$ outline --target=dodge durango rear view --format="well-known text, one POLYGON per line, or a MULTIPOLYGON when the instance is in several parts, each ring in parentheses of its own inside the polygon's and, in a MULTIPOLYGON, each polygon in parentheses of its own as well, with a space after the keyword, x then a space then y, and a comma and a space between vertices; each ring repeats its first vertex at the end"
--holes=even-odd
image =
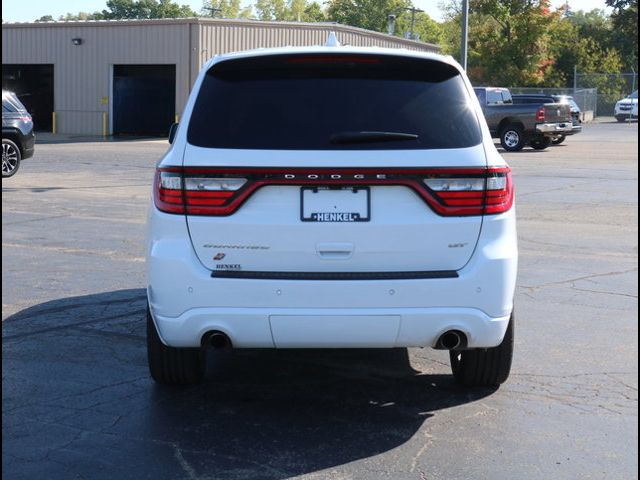
POLYGON ((200 72, 178 127, 171 133, 171 147, 157 165, 149 221, 147 257, 148 287, 147 336, 150 373, 157 382, 172 384, 196 383, 204 379, 206 347, 257 348, 393 348, 422 347, 448 350, 454 377, 463 386, 497 386, 508 378, 513 352, 513 303, 517 266, 514 187, 510 169, 496 150, 471 84, 460 66, 450 57, 393 49, 327 46, 267 49, 216 56, 200 72))

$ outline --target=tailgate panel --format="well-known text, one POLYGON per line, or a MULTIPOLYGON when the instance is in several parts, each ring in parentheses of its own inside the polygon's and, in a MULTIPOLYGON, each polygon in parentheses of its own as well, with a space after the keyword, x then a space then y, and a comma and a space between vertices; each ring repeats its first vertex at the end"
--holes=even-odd
MULTIPOLYGON (((223 270, 269 272, 390 272, 459 270, 468 262, 478 241, 483 216, 450 217, 438 215, 412 188, 400 185, 369 185, 370 219, 366 221, 340 222, 332 221, 302 221, 301 216, 302 185, 265 185, 254 191, 235 212, 227 216, 209 216, 187 215, 187 222, 193 247, 202 264, 210 270, 223 270)), ((370 169, 398 167, 414 168, 487 167, 483 145, 462 149, 393 151, 289 151, 204 149, 188 145, 185 150, 184 167, 228 166, 257 168, 274 167, 285 169, 289 167, 370 169)), ((354 205, 353 212, 359 212, 363 205, 354 205)))
POLYGON ((285 271, 298 272, 359 272, 457 270, 463 267, 470 258, 480 233, 481 217, 442 217, 433 212, 425 202, 409 188, 401 186, 371 186, 371 220, 367 222, 305 222, 300 219, 300 186, 269 186, 258 189, 234 215, 227 217, 188 216, 188 224, 193 245, 202 263, 211 270, 285 271))

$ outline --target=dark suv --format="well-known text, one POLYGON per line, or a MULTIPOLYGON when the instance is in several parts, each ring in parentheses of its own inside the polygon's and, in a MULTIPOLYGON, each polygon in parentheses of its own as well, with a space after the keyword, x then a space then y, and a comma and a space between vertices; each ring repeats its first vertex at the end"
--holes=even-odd
POLYGON ((33 131, 33 122, 31 116, 26 109, 13 92, 2 90, 2 178, 13 176, 18 171, 21 160, 32 157, 34 153, 35 135, 33 131))

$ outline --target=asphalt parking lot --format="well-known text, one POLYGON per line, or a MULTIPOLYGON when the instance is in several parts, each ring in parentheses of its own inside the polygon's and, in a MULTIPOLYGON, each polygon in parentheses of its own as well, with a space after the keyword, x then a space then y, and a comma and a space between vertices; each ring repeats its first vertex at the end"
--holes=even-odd
POLYGON ((138 140, 125 142, 39 143, 35 157, 25 162, 15 177, 2 181, 3 477, 14 479, 246 479, 637 479, 638 455, 638 125, 603 121, 585 126, 583 133, 547 150, 504 154, 513 169, 517 192, 520 267, 516 300, 516 349, 511 378, 498 390, 464 391, 453 385, 446 352, 423 349, 376 351, 245 351, 212 353, 206 383, 192 388, 162 388, 148 377, 144 333, 144 248, 145 218, 154 164, 167 148, 166 142, 138 140))

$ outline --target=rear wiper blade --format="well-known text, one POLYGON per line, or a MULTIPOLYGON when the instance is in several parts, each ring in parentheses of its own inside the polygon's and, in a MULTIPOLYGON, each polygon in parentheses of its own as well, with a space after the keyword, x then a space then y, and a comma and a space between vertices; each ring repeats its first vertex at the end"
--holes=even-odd
POLYGON ((330 137, 330 142, 334 144, 363 143, 367 143, 391 141, 395 141, 418 140, 419 136, 415 134, 399 132, 373 131, 352 131, 350 132, 343 132, 332 134, 330 137))

